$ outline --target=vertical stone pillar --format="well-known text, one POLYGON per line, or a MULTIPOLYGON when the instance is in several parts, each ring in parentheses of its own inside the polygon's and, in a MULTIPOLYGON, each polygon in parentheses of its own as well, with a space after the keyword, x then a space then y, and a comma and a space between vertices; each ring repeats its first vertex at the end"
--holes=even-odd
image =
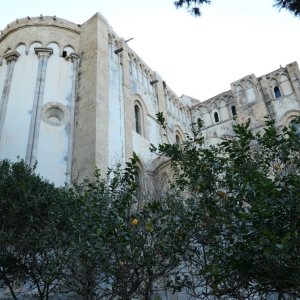
POLYGON ((73 149, 74 137, 75 107, 76 89, 76 85, 77 73, 79 61, 79 57, 77 54, 73 53, 70 56, 71 60, 73 64, 72 86, 71 97, 70 118, 70 126, 68 148, 68 155, 67 170, 66 181, 68 184, 71 183, 72 178, 71 177, 72 171, 72 167, 73 149))
POLYGON ((38 141, 39 133, 41 118, 41 110, 43 102, 44 88, 46 75, 47 63, 48 59, 53 52, 53 49, 49 48, 34 48, 35 52, 38 56, 39 61, 37 78, 36 81, 34 97, 32 113, 30 128, 29 138, 27 147, 26 162, 31 165, 35 163, 36 159, 36 154, 38 141))
POLYGON ((81 61, 84 62, 79 64, 76 95, 76 110, 73 147, 72 181, 82 182, 85 178, 94 179, 95 166, 101 169, 105 175, 108 164, 108 124, 109 120, 108 111, 109 87, 108 89, 109 75, 108 30, 108 26, 107 22, 100 14, 96 14, 89 20, 82 25, 81 30, 78 52, 82 55, 81 61))
POLYGON ((7 68, 5 80, 0 103, 0 139, 1 139, 5 118, 10 90, 11 83, 14 69, 15 63, 20 54, 16 51, 5 54, 3 57, 6 60, 7 64, 7 68))
POLYGON ((300 73, 299 68, 297 62, 295 62, 288 64, 286 67, 286 69, 290 77, 290 80, 294 90, 298 100, 299 98, 300 100, 300 73))
POLYGON ((122 67, 123 73, 122 72, 123 80, 123 94, 124 116, 124 130, 125 134, 124 136, 125 142, 124 140, 125 146, 125 155, 124 160, 127 161, 132 157, 133 153, 133 149, 132 126, 132 121, 135 118, 133 114, 134 112, 133 102, 132 95, 130 87, 130 83, 129 58, 128 53, 129 49, 126 43, 123 40, 122 46, 124 49, 123 55, 121 57, 121 61, 123 68, 122 67))
MULTIPOLYGON (((166 84, 162 79, 157 73, 155 73, 155 77, 158 81, 159 80, 157 84, 155 84, 155 90, 158 103, 158 111, 163 113, 164 117, 168 123, 168 112, 166 94, 166 84)), ((167 142, 167 138, 163 129, 159 125, 161 143, 162 142, 167 142)))

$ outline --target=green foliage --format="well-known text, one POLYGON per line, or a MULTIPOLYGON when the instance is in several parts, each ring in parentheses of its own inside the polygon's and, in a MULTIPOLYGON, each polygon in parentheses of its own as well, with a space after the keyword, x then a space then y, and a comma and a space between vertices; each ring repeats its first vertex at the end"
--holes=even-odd
POLYGON ((113 170, 109 170, 105 178, 102 178, 98 169, 95 173, 95 179, 92 181, 86 181, 83 185, 77 186, 73 191, 72 204, 72 212, 69 217, 72 229, 71 238, 72 242, 68 253, 66 266, 63 271, 65 279, 62 291, 72 291, 77 294, 81 295, 86 299, 93 299, 93 297, 98 297, 110 296, 115 292, 111 290, 112 275, 116 261, 115 255, 125 247, 125 243, 130 237, 128 231, 131 214, 130 210, 135 201, 132 195, 134 190, 134 184, 133 180, 134 176, 135 162, 135 157, 127 166, 124 172, 119 168, 113 170), (117 243, 117 248, 110 247, 113 243, 117 243))
POLYGON ((234 126, 235 137, 225 140, 217 146, 205 147, 201 135, 201 127, 194 129, 194 138, 188 137, 184 145, 164 144, 153 150, 170 158, 175 175, 174 187, 189 195, 186 200, 185 213, 194 225, 190 247, 184 257, 187 273, 179 272, 171 284, 175 289, 185 287, 193 295, 201 298, 216 297, 227 299, 229 297, 247 299, 255 295, 262 299, 272 293, 295 296, 300 294, 300 261, 299 257, 300 241, 299 237, 300 223, 299 215, 300 211, 300 140, 295 131, 286 128, 281 132, 276 131, 273 121, 267 121, 264 133, 252 134, 249 122, 234 126))
MULTIPOLYGON (((167 143, 151 147, 153 151, 166 156, 171 160, 174 176, 169 192, 148 201, 142 198, 137 199, 135 177, 138 160, 136 155, 122 168, 109 169, 105 177, 96 169, 94 180, 69 188, 57 188, 34 173, 34 168, 25 165, 23 161, 12 163, 6 160, 0 162, 0 285, 9 289, 13 299, 17 299, 18 291, 45 299, 57 294, 79 295, 86 299, 129 299, 133 297, 149 299, 156 293, 154 288, 167 286, 176 290, 184 289, 193 296, 205 299, 248 299, 252 297, 263 299, 270 295, 299 297, 300 261, 299 257, 300 241, 299 237, 300 223, 300 140, 295 130, 285 128, 279 133, 272 121, 267 121, 263 133, 253 134, 250 122, 234 126, 235 136, 215 146, 205 147, 201 132, 203 123, 199 120, 192 128, 193 134, 181 145, 167 143)), ((163 114, 157 114, 162 129, 168 130, 163 114)))
POLYGON ((55 284, 60 280, 59 273, 61 267, 61 257, 63 253, 61 246, 64 240, 58 233, 59 227, 62 223, 53 212, 55 201, 59 202, 64 198, 62 190, 55 187, 34 173, 34 167, 29 167, 21 160, 15 163, 5 160, 0 162, 0 275, 0 279, 4 285, 8 287, 11 292, 13 298, 16 300, 15 287, 22 286, 22 292, 38 294, 41 299, 46 298, 55 288, 55 284))
MULTIPOLYGON (((200 9, 203 4, 210 4, 212 0, 180 0, 173 2, 177 9, 178 8, 184 8, 192 15, 196 17, 201 16, 201 11, 200 9)), ((299 16, 300 12, 300 0, 274 0, 274 6, 279 9, 279 10, 284 9, 294 14, 294 16, 299 16)))
POLYGON ((211 0, 181 0, 173 2, 175 6, 177 8, 185 7, 189 13, 190 13, 194 16, 201 16, 201 14, 200 7, 204 4, 210 4, 211 2, 211 0))
POLYGON ((115 299, 129 299, 135 296, 142 296, 149 300, 153 284, 170 275, 180 264, 181 258, 187 246, 179 229, 184 221, 184 216, 180 217, 176 213, 182 209, 182 203, 173 198, 155 199, 148 204, 144 204, 143 209, 138 210, 134 193, 134 174, 136 167, 137 157, 135 156, 127 165, 124 172, 120 169, 110 170, 106 179, 102 179, 97 171, 95 181, 86 183, 83 187, 77 188, 78 194, 73 222, 74 231, 73 243, 70 252, 70 262, 65 270, 65 283, 67 290, 71 290, 89 299, 95 296, 99 298, 109 297, 115 299))
POLYGON ((298 16, 300 13, 300 1, 298 0, 275 0, 275 2, 274 6, 280 9, 285 9, 292 13, 296 16, 298 16))
POLYGON ((124 169, 119 167, 108 170, 106 176, 102 176, 99 170, 95 171, 94 181, 87 181, 71 188, 57 188, 34 173, 34 168, 28 166, 22 161, 12 163, 6 160, 0 162, 0 278, 1 287, 9 288, 12 299, 17 299, 20 294, 33 295, 41 299, 48 299, 51 295, 66 294, 66 296, 79 295, 86 299, 130 299, 135 296, 150 299, 154 284, 164 286, 165 278, 171 275, 181 262, 181 258, 187 247, 186 233, 182 229, 187 217, 176 213, 183 210, 183 203, 176 198, 176 194, 146 203, 144 199, 138 199, 144 203, 141 211, 137 205, 135 175, 138 159, 135 153, 124 169))

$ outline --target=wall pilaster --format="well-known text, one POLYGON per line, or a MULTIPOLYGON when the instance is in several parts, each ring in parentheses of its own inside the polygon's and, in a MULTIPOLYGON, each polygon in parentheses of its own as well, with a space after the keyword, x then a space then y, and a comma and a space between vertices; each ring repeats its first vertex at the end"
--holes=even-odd
POLYGON ((3 57, 6 60, 7 64, 7 68, 5 80, 3 89, 1 97, 0 108, 0 139, 1 139, 3 127, 5 120, 5 118, 8 102, 10 91, 11 83, 13 75, 15 63, 17 60, 20 54, 16 51, 5 54, 3 57))
POLYGON ((39 61, 38 70, 35 89, 33 105, 32 113, 28 143, 26 157, 26 163, 31 165, 35 163, 36 159, 37 145, 38 141, 40 124, 41 120, 41 110, 43 102, 44 89, 45 83, 47 64, 48 59, 53 52, 52 48, 35 48, 34 50, 38 57, 39 61))

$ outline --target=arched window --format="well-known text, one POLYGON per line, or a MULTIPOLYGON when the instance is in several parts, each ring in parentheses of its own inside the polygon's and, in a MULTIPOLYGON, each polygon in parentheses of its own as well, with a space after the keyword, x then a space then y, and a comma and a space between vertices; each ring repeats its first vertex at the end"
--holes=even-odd
POLYGON ((178 134, 177 133, 175 138, 176 140, 176 144, 179 145, 181 143, 180 138, 178 134))
POLYGON ((293 93, 293 89, 291 83, 289 79, 286 74, 285 76, 284 73, 282 76, 281 74, 280 81, 280 85, 283 95, 289 95, 293 93))
POLYGON ((237 115, 236 110, 236 108, 233 104, 231 107, 232 116, 236 116, 237 115))
POLYGON ((277 98, 281 97, 281 92, 278 86, 275 86, 273 89, 275 98, 277 98))
POLYGON ((135 120, 135 130, 138 134, 142 134, 141 119, 141 111, 139 106, 137 105, 134 106, 135 120))
POLYGON ((247 80, 245 84, 246 89, 245 94, 246 92, 247 101, 248 103, 253 102, 256 100, 256 96, 254 86, 252 82, 248 80, 247 80))
POLYGON ((197 130, 203 127, 204 125, 204 124, 203 120, 199 117, 199 119, 198 117, 196 121, 198 122, 196 122, 197 128, 196 126, 197 130))
POLYGON ((294 129, 297 135, 300 136, 300 125, 297 119, 294 119, 290 121, 289 126, 289 127, 294 129))
POLYGON ((247 101, 245 92, 242 86, 240 85, 238 85, 236 89, 236 93, 239 104, 245 104, 247 101))
POLYGON ((215 123, 218 123, 219 121, 219 114, 216 112, 214 112, 214 117, 215 123))

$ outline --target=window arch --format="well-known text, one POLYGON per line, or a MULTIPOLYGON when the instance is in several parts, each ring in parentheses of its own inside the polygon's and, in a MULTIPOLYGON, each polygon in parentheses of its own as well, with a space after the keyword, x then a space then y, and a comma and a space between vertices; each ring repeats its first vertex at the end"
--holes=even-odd
POLYGON ((256 99, 255 89, 253 83, 249 80, 248 79, 245 83, 246 91, 245 91, 247 99, 248 104, 250 102, 254 102, 256 99))
POLYGON ((65 52, 65 55, 68 56, 69 56, 73 53, 75 53, 75 51, 73 47, 69 45, 65 47, 64 46, 63 52, 65 52))
POLYGON ((146 137, 145 122, 145 116, 147 116, 147 108, 142 99, 139 95, 135 95, 135 99, 133 103, 132 112, 133 112, 132 123, 132 129, 138 134, 144 137, 146 137))
POLYGON ((287 75, 283 74, 282 74, 280 78, 280 85, 283 95, 289 95, 293 93, 293 89, 290 81, 287 75))
POLYGON ((271 87, 273 94, 274 98, 276 99, 281 97, 282 95, 279 83, 278 82, 276 79, 272 79, 271 82, 271 87))
POLYGON ((242 86, 240 85, 239 84, 236 88, 236 94, 238 101, 239 104, 245 104, 247 102, 246 97, 245 91, 244 90, 242 86))
POLYGON ((220 121, 218 112, 214 112, 214 119, 215 123, 218 123, 220 121))
POLYGON ((142 135, 142 115, 140 106, 137 104, 135 104, 134 107, 135 126, 135 130, 138 134, 142 135))
POLYGON ((234 105, 232 105, 231 108, 231 112, 233 117, 235 117, 237 114, 236 110, 236 106, 234 105))
POLYGON ((274 94, 275 98, 280 98, 282 96, 281 93, 279 86, 275 86, 273 89, 274 94))
POLYGON ((174 143, 178 145, 181 145, 183 143, 184 139, 184 134, 181 128, 177 125, 176 126, 174 130, 174 134, 173 139, 174 137, 174 143))
POLYGON ((204 122, 199 116, 196 120, 197 130, 203 127, 204 126, 204 122))

